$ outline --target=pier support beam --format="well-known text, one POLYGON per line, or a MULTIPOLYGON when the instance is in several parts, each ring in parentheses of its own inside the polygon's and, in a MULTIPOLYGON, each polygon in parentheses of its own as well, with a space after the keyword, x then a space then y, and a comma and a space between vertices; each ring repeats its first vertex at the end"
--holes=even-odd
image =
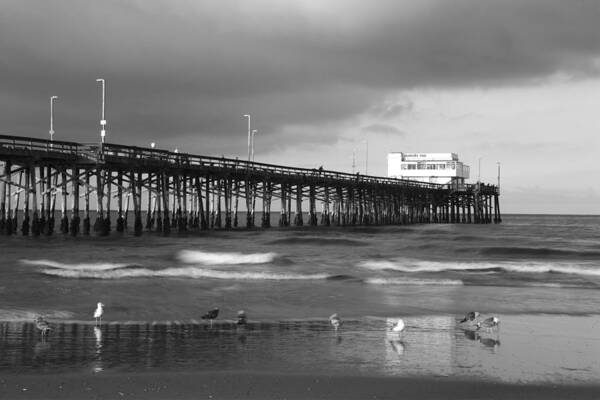
POLYGON ((309 186, 309 225, 312 226, 317 226, 318 220, 317 221, 316 200, 316 190, 314 185, 309 186))
POLYGON ((80 194, 79 169, 73 165, 72 170, 72 180, 71 178, 72 186, 72 213, 70 225, 70 232, 71 236, 75 237, 79 234, 80 226, 79 203, 80 198, 80 194))
POLYGON ((301 184, 297 184, 296 189, 296 212, 294 222, 295 226, 303 226, 302 203, 302 186, 301 184))
POLYGON ((62 196, 61 211, 61 224, 60 229, 62 234, 69 234, 69 223, 67 213, 67 200, 68 196, 67 189, 67 174, 65 169, 61 173, 61 192, 62 196))

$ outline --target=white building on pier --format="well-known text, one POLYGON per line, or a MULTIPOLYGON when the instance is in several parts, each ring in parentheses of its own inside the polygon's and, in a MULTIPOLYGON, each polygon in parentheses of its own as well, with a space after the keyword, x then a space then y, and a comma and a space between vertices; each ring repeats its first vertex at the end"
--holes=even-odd
POLYGON ((469 178, 470 168, 459 160, 457 153, 413 153, 393 152, 388 154, 388 177, 411 180, 429 183, 462 185, 469 178))

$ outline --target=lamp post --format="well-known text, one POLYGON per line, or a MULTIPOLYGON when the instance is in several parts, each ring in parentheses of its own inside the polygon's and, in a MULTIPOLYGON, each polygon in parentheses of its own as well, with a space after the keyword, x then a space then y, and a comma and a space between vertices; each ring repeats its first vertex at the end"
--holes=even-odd
POLYGON ((480 183, 480 178, 481 174, 480 176, 481 168, 481 161, 482 157, 479 157, 478 160, 478 183, 480 183))
POLYGON ((366 145, 365 154, 365 175, 368 175, 368 160, 369 148, 368 139, 366 139, 363 141, 366 145))
POLYGON ((95 82, 100 82, 102 87, 102 100, 101 117, 100 124, 101 128, 100 132, 101 136, 101 142, 104 143, 106 134, 105 128, 106 124, 105 113, 105 80, 102 78, 98 78, 95 82))
POLYGON ((251 150, 252 162, 254 162, 254 158, 255 142, 255 135, 258 131, 257 129, 253 129, 251 133, 251 150))
POLYGON ((352 174, 355 174, 356 164, 356 149, 353 149, 352 156, 352 174))
POLYGON ((58 99, 58 96, 51 96, 50 99, 50 128, 49 132, 50 136, 50 141, 53 141, 53 136, 55 132, 53 128, 54 112, 54 100, 58 99))
POLYGON ((251 161, 251 116, 248 114, 244 114, 243 117, 246 118, 247 118, 248 132, 248 161, 251 161))
POLYGON ((498 194, 500 191, 500 177, 501 163, 499 162, 497 162, 497 180, 498 194))

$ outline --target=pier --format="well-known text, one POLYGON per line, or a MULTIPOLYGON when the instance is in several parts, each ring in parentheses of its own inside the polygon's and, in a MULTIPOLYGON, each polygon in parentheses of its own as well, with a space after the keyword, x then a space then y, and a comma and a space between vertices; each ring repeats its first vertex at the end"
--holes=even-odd
POLYGON ((272 213, 278 213, 278 226, 327 226, 392 225, 426 223, 501 223, 498 187, 490 184, 457 184, 443 185, 317 169, 297 168, 218 157, 211 157, 109 143, 89 144, 0 135, 0 233, 38 236, 58 233, 75 236, 93 234, 100 236, 131 231, 137 236, 147 231, 168 234, 217 229, 268 228, 272 226, 272 213))

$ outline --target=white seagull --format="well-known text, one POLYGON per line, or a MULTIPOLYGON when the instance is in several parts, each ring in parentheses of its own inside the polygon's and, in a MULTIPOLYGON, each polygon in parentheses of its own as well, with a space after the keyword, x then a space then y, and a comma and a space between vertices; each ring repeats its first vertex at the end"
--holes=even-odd
POLYGON ((338 331, 339 328, 342 324, 342 322, 340 318, 337 313, 333 314, 329 317, 329 320, 332 326, 334 327, 335 331, 338 331))
POLYGON ((101 325, 102 314, 103 316, 103 310, 104 304, 100 302, 98 302, 97 305, 97 307, 93 315, 96 320, 96 325, 98 325, 98 319, 100 322, 101 325))
POLYGON ((41 331, 42 337, 46 337, 47 331, 51 330, 51 328, 48 322, 43 319, 43 317, 39 316, 36 319, 36 327, 41 331))
POLYGON ((405 324, 403 320, 399 319, 396 321, 388 319, 388 325, 391 332, 396 333, 402 333, 405 329, 405 324))
POLYGON ((485 329, 486 330, 491 330, 499 326, 500 321, 498 317, 493 316, 493 317, 488 318, 481 322, 477 322, 477 330, 485 329))

